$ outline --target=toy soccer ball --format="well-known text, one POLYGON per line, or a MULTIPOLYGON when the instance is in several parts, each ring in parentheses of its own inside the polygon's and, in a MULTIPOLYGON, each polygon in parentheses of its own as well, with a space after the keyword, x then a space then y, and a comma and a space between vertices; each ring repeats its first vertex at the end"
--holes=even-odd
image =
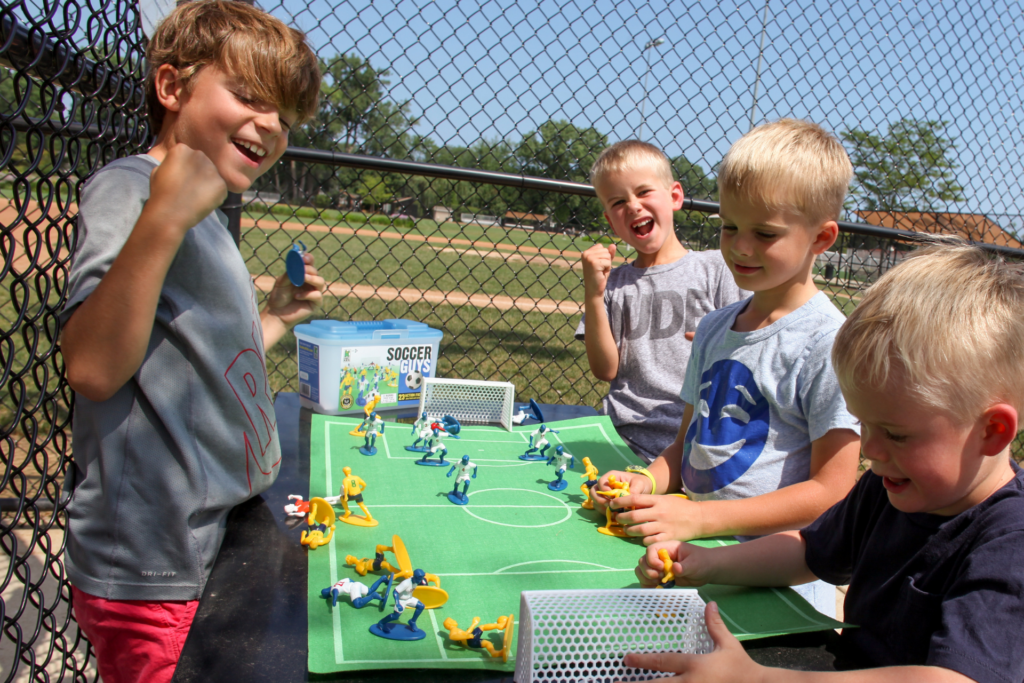
POLYGON ((405 379, 405 383, 408 388, 412 390, 419 389, 423 381, 423 377, 421 373, 417 371, 406 373, 405 379))

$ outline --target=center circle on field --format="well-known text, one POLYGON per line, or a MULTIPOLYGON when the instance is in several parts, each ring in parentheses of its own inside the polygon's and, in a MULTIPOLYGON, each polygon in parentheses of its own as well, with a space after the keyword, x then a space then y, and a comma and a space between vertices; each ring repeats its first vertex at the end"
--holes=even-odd
POLYGON ((468 514, 479 520, 500 526, 518 528, 540 528, 552 526, 563 523, 571 518, 572 512, 570 507, 561 499, 546 492, 528 489, 512 488, 496 488, 492 489, 482 489, 468 493, 471 499, 470 504, 460 508, 468 514), (509 514, 503 514, 503 509, 511 509, 496 505, 492 507, 481 507, 488 505, 488 501, 496 499, 499 492, 504 492, 504 498, 510 493, 517 499, 517 505, 528 506, 532 504, 553 508, 548 512, 555 515, 564 515, 558 520, 535 524, 518 524, 500 520, 510 518, 509 514), (551 500, 559 505, 552 506, 551 500))

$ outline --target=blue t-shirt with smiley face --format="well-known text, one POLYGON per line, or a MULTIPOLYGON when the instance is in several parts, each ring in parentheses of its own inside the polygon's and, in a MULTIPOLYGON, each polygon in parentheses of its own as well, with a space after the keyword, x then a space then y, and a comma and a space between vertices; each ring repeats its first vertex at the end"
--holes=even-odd
POLYGON ((740 302, 708 314, 700 324, 695 337, 681 397, 695 408, 686 436, 681 469, 682 485, 692 500, 745 499, 810 479, 811 443, 835 428, 860 432, 855 418, 847 411, 830 359, 834 336, 846 318, 821 291, 801 307, 768 326, 751 332, 737 332, 730 329, 747 302, 740 302))

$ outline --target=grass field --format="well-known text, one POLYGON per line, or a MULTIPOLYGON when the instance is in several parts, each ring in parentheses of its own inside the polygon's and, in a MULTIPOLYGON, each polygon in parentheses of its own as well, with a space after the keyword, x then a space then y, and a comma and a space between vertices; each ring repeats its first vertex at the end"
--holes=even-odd
MULTIPOLYGON (((338 495, 345 465, 367 482, 364 500, 379 526, 367 528, 338 523, 333 542, 309 553, 309 670, 315 672, 404 667, 495 668, 510 670, 513 666, 450 643, 441 624, 449 616, 465 627, 475 615, 487 622, 519 610, 519 593, 524 590, 640 588, 632 571, 644 548, 638 541, 598 534, 604 516, 581 508, 582 457, 587 455, 602 472, 640 463, 618 437, 607 418, 587 418, 557 423, 559 433, 550 435, 551 451, 559 444, 578 458, 574 469, 566 470, 567 489, 553 492, 546 484, 555 479, 554 466, 520 460, 537 425, 507 431, 496 427, 464 427, 458 439, 445 440, 451 462, 467 454, 478 467, 478 477, 470 481, 468 506, 456 506, 446 499, 455 479, 445 477, 450 468, 416 466, 421 454, 404 450, 413 440, 409 425, 390 423, 376 443, 378 454, 369 458, 357 452, 364 439, 348 435, 359 420, 316 415, 311 424, 310 496, 338 495), (413 566, 437 575, 450 600, 441 608, 423 612, 418 622, 428 637, 413 643, 397 643, 372 636, 366 629, 394 609, 390 604, 381 614, 374 604, 357 611, 344 598, 333 609, 319 592, 345 576, 370 585, 377 576, 359 577, 345 557, 372 558, 377 544, 391 545, 395 533, 403 539, 413 566)), ((834 628, 838 623, 819 614, 791 590, 710 587, 701 595, 718 601, 728 627, 740 638, 834 628)), ((701 544, 720 545, 720 541, 706 540, 701 544)))

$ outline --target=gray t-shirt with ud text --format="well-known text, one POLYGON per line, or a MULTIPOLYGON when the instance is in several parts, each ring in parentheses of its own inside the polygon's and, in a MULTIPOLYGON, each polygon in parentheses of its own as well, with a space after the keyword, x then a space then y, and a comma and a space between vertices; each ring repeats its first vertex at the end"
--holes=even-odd
MULTIPOLYGON (((618 372, 603 402, 603 412, 609 416, 620 434, 643 459, 650 462, 675 439, 681 425, 683 405, 678 395, 685 376, 691 344, 683 334, 695 331, 702 318, 710 312, 744 298, 749 294, 738 288, 719 251, 690 252, 673 263, 640 268, 628 263, 613 269, 609 275, 604 298, 612 333, 619 351, 618 372)), ((575 334, 577 339, 584 339, 585 320, 581 319, 575 334)))
MULTIPOLYGON (((110 600, 187 600, 200 598, 222 541, 229 509, 268 488, 278 475, 281 454, 272 397, 267 380, 257 296, 245 264, 218 210, 189 230, 169 269, 160 296, 148 348, 140 369, 108 400, 96 403, 77 393, 73 419, 74 491, 69 508, 66 565, 71 583, 85 592, 110 600)), ((99 171, 82 190, 78 236, 69 281, 69 298, 61 318, 66 321, 97 286, 125 244, 149 196, 149 178, 158 162, 145 155, 116 160, 99 171)))

